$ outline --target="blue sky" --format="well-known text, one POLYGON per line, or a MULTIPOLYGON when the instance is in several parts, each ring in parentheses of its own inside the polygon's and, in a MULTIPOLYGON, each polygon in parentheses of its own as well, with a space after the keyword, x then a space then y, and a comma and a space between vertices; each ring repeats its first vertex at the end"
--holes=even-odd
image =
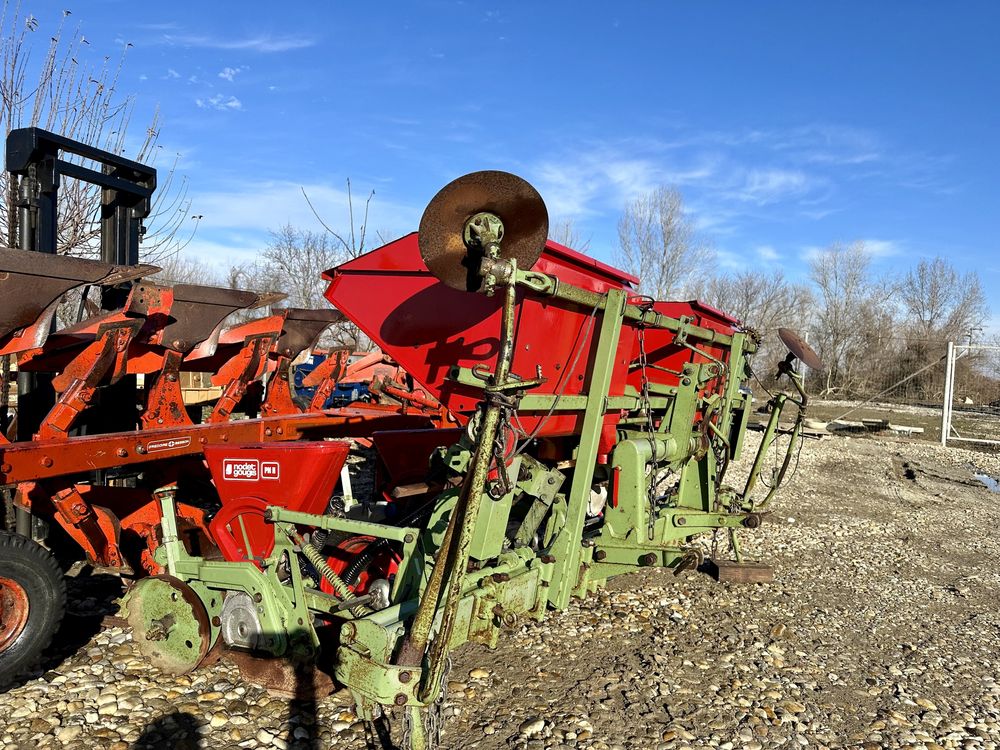
POLYGON ((345 179, 351 177, 356 198, 375 190, 369 226, 391 236, 413 230, 428 199, 446 182, 468 171, 492 167, 520 173, 539 188, 554 219, 572 218, 597 257, 610 259, 624 202, 661 182, 679 187, 704 238, 713 244, 724 267, 783 265, 792 277, 802 277, 810 251, 837 241, 865 240, 880 269, 903 268, 922 256, 943 255, 961 269, 980 271, 995 314, 1000 316, 1000 262, 996 258, 1000 177, 1000 5, 983 2, 768 2, 577 2, 247 3, 212 2, 130 3, 105 0, 83 4, 25 3, 43 24, 55 24, 63 8, 72 9, 95 54, 115 54, 124 42, 132 43, 121 90, 136 93, 136 126, 159 105, 164 159, 180 153, 180 171, 190 181, 193 212, 205 217, 189 250, 220 265, 248 258, 266 241, 267 231, 284 223, 319 228, 299 190, 303 186, 330 225, 346 227, 345 179))

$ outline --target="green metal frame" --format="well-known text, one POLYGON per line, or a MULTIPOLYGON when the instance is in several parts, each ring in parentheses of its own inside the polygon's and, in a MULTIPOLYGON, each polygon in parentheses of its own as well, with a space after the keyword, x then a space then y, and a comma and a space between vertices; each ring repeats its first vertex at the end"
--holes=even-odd
POLYGON ((475 423, 474 438, 449 449, 448 464, 465 471, 462 486, 441 493, 426 528, 406 528, 269 508, 266 518, 274 524, 275 548, 262 564, 208 561, 187 554, 177 536, 172 493, 162 492, 163 542, 156 557, 169 573, 189 583, 204 601, 221 602, 220 591, 244 591, 254 599, 273 654, 308 658, 321 646, 312 621, 316 614, 341 620, 334 675, 353 692, 362 716, 373 719, 384 705, 408 706, 414 748, 427 741, 419 713, 439 696, 449 650, 470 640, 494 646, 500 634, 528 617, 541 620, 548 608, 566 608, 572 596, 584 596, 612 576, 648 565, 671 566, 691 557, 686 542, 698 533, 722 528, 732 536, 741 528, 755 527, 783 476, 799 439, 806 398, 799 377, 789 365, 785 368, 801 398, 779 395, 744 491, 724 487, 717 452, 731 460, 739 456, 750 408, 750 393, 743 388, 757 342, 745 332, 726 335, 630 302, 624 289, 598 294, 522 269, 499 255, 499 240, 486 238, 483 262, 487 293, 503 294, 500 352, 494 374, 453 367, 448 377, 483 391, 483 406, 475 423), (529 392, 540 380, 520 380, 511 373, 516 286, 586 308, 601 316, 587 356, 589 378, 581 395, 542 395, 529 392), (341 598, 322 593, 299 571, 296 527, 310 527, 387 539, 402 545, 402 560, 387 609, 356 616, 341 598), (583 412, 570 483, 564 488, 565 474, 524 454, 507 467, 493 467, 494 441, 514 403, 521 412, 572 411, 583 412), (609 395, 623 326, 632 324, 673 331, 676 343, 702 355, 684 367, 677 386, 650 385, 648 394, 609 395), (773 446, 784 407, 790 402, 800 408, 783 466, 763 501, 752 498, 766 452, 773 446), (600 432, 608 411, 625 411, 608 467, 597 468, 600 432), (585 534, 588 506, 596 483, 610 485, 603 523, 593 534, 585 534), (719 362, 697 345, 706 342, 728 349, 728 363, 719 362), (706 382, 728 375, 724 394, 704 396, 706 382), (669 470, 673 482, 663 493, 651 492, 650 481, 669 470), (520 520, 511 549, 505 543, 516 503, 520 520), (498 493, 490 469, 506 472, 508 491, 498 493), (640 414, 642 406, 655 412, 657 426, 640 414), (540 536, 539 549, 527 545, 540 536))

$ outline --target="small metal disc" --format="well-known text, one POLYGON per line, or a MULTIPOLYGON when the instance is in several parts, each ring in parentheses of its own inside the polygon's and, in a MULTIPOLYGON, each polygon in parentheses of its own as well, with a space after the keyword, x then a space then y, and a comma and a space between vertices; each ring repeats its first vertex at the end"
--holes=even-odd
POLYGON ((778 328, 778 334, 780 339, 792 354, 802 362, 807 367, 814 370, 820 370, 824 367, 820 358, 804 339, 801 338, 794 330, 786 328, 778 328))
POLYGON ((470 256, 463 237, 466 222, 477 213, 488 212, 500 218, 504 227, 500 258, 515 259, 519 269, 529 269, 535 264, 544 249, 548 233, 548 214, 543 199, 531 184, 517 176, 503 171, 481 171, 468 174, 453 181, 440 190, 427 206, 420 221, 418 240, 422 258, 433 275, 450 287, 466 291, 477 291, 481 283, 478 274, 478 258, 470 256))

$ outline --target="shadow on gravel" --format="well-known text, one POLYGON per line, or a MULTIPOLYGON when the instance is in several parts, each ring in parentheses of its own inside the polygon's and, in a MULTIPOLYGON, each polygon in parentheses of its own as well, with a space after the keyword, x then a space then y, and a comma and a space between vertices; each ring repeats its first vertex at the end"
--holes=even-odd
POLYGON ((201 733, 196 718, 189 714, 178 712, 173 712, 150 723, 132 746, 133 750, 192 750, 203 750, 205 746, 201 740, 201 733))

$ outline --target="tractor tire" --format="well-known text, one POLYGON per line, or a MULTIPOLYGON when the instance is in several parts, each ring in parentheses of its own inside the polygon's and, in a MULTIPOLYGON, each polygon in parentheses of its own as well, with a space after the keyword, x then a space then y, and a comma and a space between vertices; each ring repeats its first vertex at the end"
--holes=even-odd
POLYGON ((0 688, 4 688, 34 667, 43 651, 49 646, 60 624, 66 609, 66 588, 63 574, 55 558, 47 549, 21 535, 0 531, 0 688))

